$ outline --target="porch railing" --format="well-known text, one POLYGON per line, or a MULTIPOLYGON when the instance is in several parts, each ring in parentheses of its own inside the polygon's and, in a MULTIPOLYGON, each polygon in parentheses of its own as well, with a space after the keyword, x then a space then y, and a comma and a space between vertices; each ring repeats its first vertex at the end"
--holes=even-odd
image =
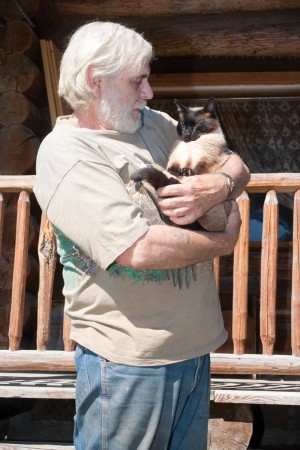
MULTIPOLYGON (((253 174, 245 192, 238 199, 242 220, 240 236, 233 255, 232 328, 233 353, 212 353, 212 373, 217 374, 255 374, 300 376, 300 173, 280 173, 278 174, 253 174), (276 338, 276 289, 277 283, 279 202, 277 196, 282 193, 292 193, 294 197, 293 218, 292 261, 291 300, 291 354, 274 354, 274 345, 276 338), (260 290, 260 315, 256 332, 260 337, 262 352, 258 354, 246 354, 245 349, 247 334, 248 298, 249 282, 249 255, 250 241, 249 224, 251 196, 258 193, 265 194, 263 214, 261 249, 260 290)), ((75 371, 72 352, 74 346, 69 337, 69 320, 64 317, 63 329, 64 351, 47 350, 50 333, 50 325, 53 283, 56 263, 55 241, 52 240, 51 233, 45 226, 45 216, 41 217, 38 258, 39 258, 39 285, 37 313, 36 350, 19 350, 23 328, 28 249, 29 217, 34 176, 0 176, 0 251, 2 233, 5 226, 4 213, 5 205, 4 196, 9 193, 18 193, 18 199, 15 248, 9 330, 9 349, 0 350, 0 370, 22 370, 75 371), (41 250, 43 243, 53 246, 50 259, 41 250)), ((220 280, 220 259, 215 258, 215 275, 218 284, 220 280)))

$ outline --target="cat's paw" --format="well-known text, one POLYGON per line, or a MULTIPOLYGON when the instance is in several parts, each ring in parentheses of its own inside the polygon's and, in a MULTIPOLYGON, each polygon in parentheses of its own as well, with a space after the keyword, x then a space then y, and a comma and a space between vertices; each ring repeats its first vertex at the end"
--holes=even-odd
MULTIPOLYGON (((157 169, 153 167, 147 166, 149 167, 144 167, 136 170, 131 174, 130 179, 136 182, 146 181, 147 182, 152 185, 155 189, 171 184, 168 178, 162 171, 157 169)), ((179 182, 176 179, 177 183, 179 182)))
POLYGON ((176 166, 172 166, 168 168, 168 172, 173 175, 178 177, 179 176, 192 176, 197 174, 198 173, 194 170, 190 168, 181 168, 176 166))

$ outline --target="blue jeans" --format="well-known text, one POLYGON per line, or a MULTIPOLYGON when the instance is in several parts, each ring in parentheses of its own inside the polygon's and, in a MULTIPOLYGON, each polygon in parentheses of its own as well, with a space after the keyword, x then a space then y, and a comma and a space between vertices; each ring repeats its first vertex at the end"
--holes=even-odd
POLYGON ((163 366, 141 367, 116 364, 108 361, 78 344, 75 355, 77 371, 76 394, 76 410, 74 436, 75 450, 207 450, 207 439, 210 393, 210 360, 208 355, 178 363, 163 366))

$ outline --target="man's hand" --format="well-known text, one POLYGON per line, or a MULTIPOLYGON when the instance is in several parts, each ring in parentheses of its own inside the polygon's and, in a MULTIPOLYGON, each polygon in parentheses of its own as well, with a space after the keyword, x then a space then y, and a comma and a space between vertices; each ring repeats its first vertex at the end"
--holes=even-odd
POLYGON ((206 174, 180 178, 181 184, 170 185, 158 189, 157 191, 159 198, 159 206, 163 214, 169 217, 176 225, 186 225, 194 222, 212 207, 226 199, 228 195, 228 186, 224 175, 217 174, 206 174))

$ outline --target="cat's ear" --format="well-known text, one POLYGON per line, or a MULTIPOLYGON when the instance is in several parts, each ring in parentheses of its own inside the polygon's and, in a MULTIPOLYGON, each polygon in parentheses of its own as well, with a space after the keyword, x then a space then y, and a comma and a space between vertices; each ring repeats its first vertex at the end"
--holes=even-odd
POLYGON ((185 118, 188 110, 188 108, 181 103, 176 99, 174 99, 174 102, 176 106, 179 118, 179 120, 184 121, 185 118))
POLYGON ((213 118, 217 119, 216 107, 216 103, 214 98, 212 97, 210 97, 207 101, 203 108, 203 112, 209 112, 213 118))

